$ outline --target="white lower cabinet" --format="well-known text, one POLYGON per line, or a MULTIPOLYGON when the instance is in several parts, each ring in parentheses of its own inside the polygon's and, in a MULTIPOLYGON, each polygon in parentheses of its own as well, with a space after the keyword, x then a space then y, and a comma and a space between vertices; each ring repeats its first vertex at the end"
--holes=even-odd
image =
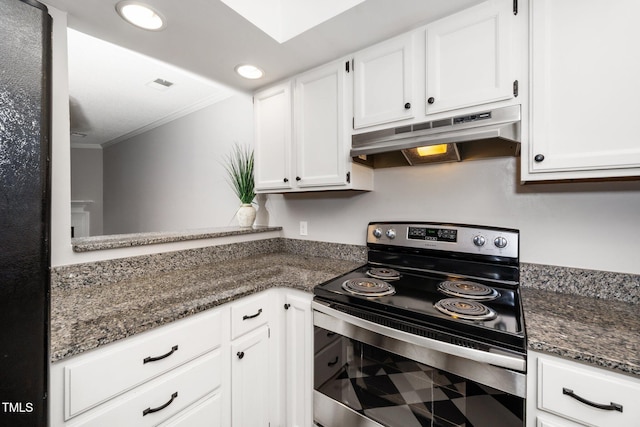
POLYGON ((606 427, 638 427, 640 423, 640 379, 569 360, 540 353, 530 352, 528 358, 529 373, 528 384, 527 427, 568 427, 583 426, 606 427))
POLYGON ((83 426, 248 427, 275 427, 280 426, 303 427, 312 425, 313 326, 311 314, 312 294, 286 289, 271 289, 102 347, 52 364, 50 382, 50 426, 83 426))
POLYGON ((228 338, 229 308, 221 307, 137 335, 61 361, 51 365, 51 390, 50 423, 52 427, 66 425, 73 426, 156 425, 176 415, 210 394, 220 390, 223 385, 223 366, 228 357, 222 350, 228 338))
POLYGON ((247 426, 266 427, 270 426, 270 416, 269 411, 271 407, 270 396, 271 398, 269 376, 271 364, 269 346, 269 329, 266 325, 235 340, 231 346, 231 355, 232 359, 231 368, 232 382, 231 386, 232 416, 232 425, 239 427, 247 426))
POLYGON ((313 410, 312 406, 314 361, 313 356, 313 321, 311 308, 312 294, 300 291, 287 291, 284 297, 284 314, 285 318, 284 329, 284 345, 282 361, 284 365, 284 374, 286 383, 285 392, 285 418, 287 427, 305 427, 313 425, 313 410))
POLYGON ((159 425, 162 427, 190 427, 199 426, 222 427, 221 415, 222 411, 222 394, 219 390, 208 395, 166 422, 159 425))
MULTIPOLYGON (((220 384, 220 363, 221 355, 219 350, 201 357, 196 360, 161 377, 126 395, 87 413, 88 416, 71 423, 72 426, 102 426, 106 427, 131 425, 140 426, 154 426, 183 410, 209 393, 220 384)), ((204 426, 209 424, 196 424, 204 426)))

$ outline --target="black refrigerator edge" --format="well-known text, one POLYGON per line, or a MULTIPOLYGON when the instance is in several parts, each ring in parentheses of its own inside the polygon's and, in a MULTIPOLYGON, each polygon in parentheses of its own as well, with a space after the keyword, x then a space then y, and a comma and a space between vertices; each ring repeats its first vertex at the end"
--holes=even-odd
POLYGON ((51 19, 45 6, 33 0, 0 0, 0 136, 0 426, 46 426, 48 422, 48 403, 50 260, 50 133, 51 19))

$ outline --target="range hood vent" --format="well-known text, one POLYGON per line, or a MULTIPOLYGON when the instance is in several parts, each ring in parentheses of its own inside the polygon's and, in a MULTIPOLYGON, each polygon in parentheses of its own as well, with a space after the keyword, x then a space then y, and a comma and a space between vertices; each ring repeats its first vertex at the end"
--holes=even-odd
POLYGON ((350 154, 355 162, 362 163, 375 168, 469 160, 494 157, 518 156, 520 151, 520 129, 521 113, 519 104, 475 113, 354 135, 352 137, 352 148, 350 154))

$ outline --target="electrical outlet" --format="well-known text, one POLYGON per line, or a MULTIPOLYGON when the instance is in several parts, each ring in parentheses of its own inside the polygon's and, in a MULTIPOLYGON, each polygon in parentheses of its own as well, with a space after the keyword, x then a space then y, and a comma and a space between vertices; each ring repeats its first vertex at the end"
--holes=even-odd
POLYGON ((308 234, 307 225, 307 221, 300 221, 300 232, 299 232, 301 236, 305 236, 308 234))

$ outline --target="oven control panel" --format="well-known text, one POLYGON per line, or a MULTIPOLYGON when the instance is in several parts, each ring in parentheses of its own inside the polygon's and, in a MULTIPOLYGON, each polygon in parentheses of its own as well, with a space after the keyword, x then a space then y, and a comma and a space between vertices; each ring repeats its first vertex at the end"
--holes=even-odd
POLYGON ((519 234, 518 230, 493 227, 451 224, 421 223, 378 222, 368 224, 367 243, 375 243, 403 247, 430 249, 515 258, 519 258, 519 234))

